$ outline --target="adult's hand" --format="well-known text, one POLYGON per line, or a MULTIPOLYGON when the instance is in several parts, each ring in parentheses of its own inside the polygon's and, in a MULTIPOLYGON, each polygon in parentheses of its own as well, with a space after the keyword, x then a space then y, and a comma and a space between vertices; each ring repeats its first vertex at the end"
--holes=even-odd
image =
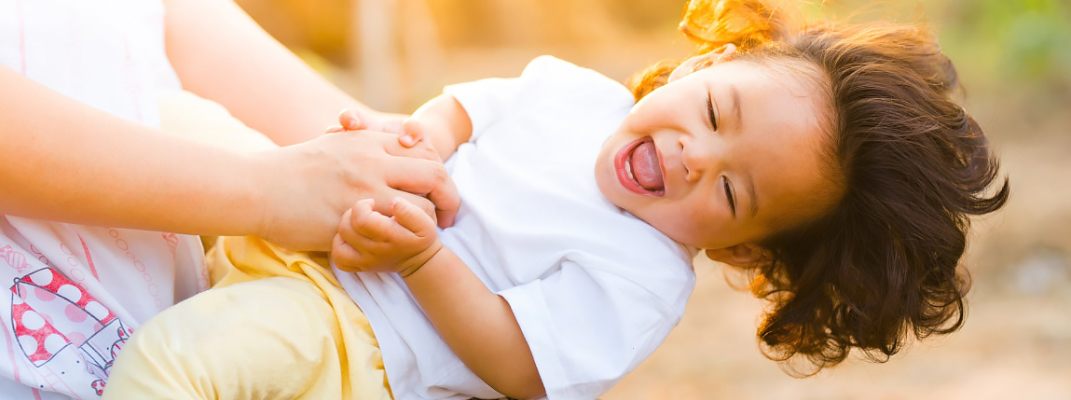
POLYGON ((355 131, 368 130, 392 133, 398 135, 398 142, 406 148, 405 155, 413 157, 423 158, 434 161, 443 161, 430 141, 424 141, 424 133, 407 115, 386 113, 371 111, 363 111, 355 109, 348 109, 341 112, 338 117, 339 125, 328 128, 327 133, 338 133, 348 131, 355 131))
POLYGON ((352 108, 341 111, 338 118, 340 126, 333 128, 337 131, 347 130, 351 131, 360 130, 369 130, 399 134, 403 134, 403 125, 405 121, 409 116, 405 114, 386 113, 368 109, 355 108, 352 108))
POLYGON ((307 142, 253 155, 256 173, 260 176, 267 198, 259 202, 264 204, 259 235, 271 241, 295 250, 329 250, 342 214, 360 198, 374 198, 377 204, 389 205, 397 196, 410 201, 436 216, 440 227, 451 226, 460 202, 458 195, 441 162, 426 159, 423 150, 401 147, 395 134, 371 131, 328 133, 307 142))

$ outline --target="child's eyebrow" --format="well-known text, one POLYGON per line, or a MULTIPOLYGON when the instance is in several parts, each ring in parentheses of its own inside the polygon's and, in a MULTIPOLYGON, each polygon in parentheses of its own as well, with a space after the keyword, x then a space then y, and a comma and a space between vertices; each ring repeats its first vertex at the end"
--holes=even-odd
POLYGON ((730 93, 733 100, 733 108, 734 114, 736 118, 737 129, 740 130, 742 129, 742 114, 740 105, 740 101, 739 92, 734 85, 730 85, 730 93))
POLYGON ((749 196, 749 207, 750 217, 753 218, 757 215, 758 207, 758 200, 756 194, 755 186, 753 178, 750 172, 745 172, 746 181, 747 183, 746 188, 748 192, 749 196))
MULTIPOLYGON (((743 123, 740 97, 739 92, 735 85, 729 85, 729 89, 733 104, 733 110, 736 120, 736 126, 737 132, 743 131, 743 123)), ((754 218, 758 210, 758 204, 754 182, 750 172, 745 172, 746 181, 747 183, 746 188, 748 192, 750 217, 754 218)))

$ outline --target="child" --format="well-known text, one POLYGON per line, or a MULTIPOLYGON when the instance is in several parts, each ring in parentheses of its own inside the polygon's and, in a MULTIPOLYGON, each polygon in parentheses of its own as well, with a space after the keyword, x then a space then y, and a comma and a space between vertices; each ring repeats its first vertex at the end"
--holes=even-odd
MULTIPOLYGON (((903 26, 821 26, 792 31, 778 23, 774 10, 760 1, 691 1, 682 29, 704 44, 701 54, 679 63, 657 65, 643 75, 632 91, 596 73, 547 56, 535 59, 517 79, 493 79, 453 86, 415 112, 409 129, 420 130, 445 159, 463 203, 454 227, 436 232, 433 219, 403 200, 385 205, 362 199, 342 218, 331 255, 337 268, 359 272, 336 274, 372 326, 393 395, 398 398, 597 397, 650 354, 679 319, 694 281, 689 261, 699 248, 712 259, 755 272, 752 288, 772 303, 758 334, 773 358, 806 357, 817 369, 837 364, 855 347, 881 361, 898 351, 908 331, 920 337, 951 332, 961 326, 964 286, 955 269, 964 248, 968 215, 993 212, 1007 200, 1007 183, 986 195, 998 169, 979 127, 949 96, 956 87, 955 69, 924 31, 903 26)), ((315 332, 345 328, 345 321, 318 326, 316 307, 286 305, 306 290, 338 307, 337 294, 313 263, 250 238, 224 243, 217 258, 243 270, 311 271, 319 292, 274 278, 230 286, 175 307, 138 333, 118 365, 110 394, 143 398, 181 394, 189 397, 305 396, 308 388, 339 387, 335 395, 359 397, 347 382, 359 372, 288 367, 292 360, 309 362, 309 355, 286 349, 332 342, 329 361, 336 362, 339 354, 379 364, 375 349, 350 350, 347 335, 315 332), (199 309, 232 308, 242 322, 208 319, 234 331, 206 330, 199 309), (269 259, 288 268, 257 266, 269 259), (248 353, 257 361, 239 361, 248 353)), ((366 374, 358 382, 376 382, 366 374)))

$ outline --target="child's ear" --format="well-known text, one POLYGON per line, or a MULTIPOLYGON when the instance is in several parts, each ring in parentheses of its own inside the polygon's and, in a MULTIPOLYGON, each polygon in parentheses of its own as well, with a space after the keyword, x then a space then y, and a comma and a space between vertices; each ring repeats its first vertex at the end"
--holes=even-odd
POLYGON ((736 51, 736 46, 730 43, 718 49, 692 57, 684 61, 673 70, 668 78, 669 82, 675 80, 694 72, 719 62, 723 62, 731 60, 736 51))
POLYGON ((712 260, 738 267, 745 267, 754 265, 767 263, 772 260, 772 256, 769 251, 755 244, 745 243, 719 249, 709 249, 705 250, 706 256, 712 260))

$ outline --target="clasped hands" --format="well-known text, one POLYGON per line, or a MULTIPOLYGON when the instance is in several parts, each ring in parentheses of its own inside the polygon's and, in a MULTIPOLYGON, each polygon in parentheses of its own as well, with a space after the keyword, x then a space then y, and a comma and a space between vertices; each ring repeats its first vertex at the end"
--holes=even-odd
MULTIPOLYGON (((440 194, 437 198, 425 198, 418 194, 399 195, 388 199, 369 197, 360 199, 344 212, 331 245, 331 262, 342 270, 354 272, 397 272, 406 278, 416 272, 443 248, 436 231, 436 216, 438 216, 438 226, 445 228, 453 223, 457 205, 456 190, 444 169, 435 169, 435 180, 451 188, 447 191, 453 198, 444 199, 447 195, 440 194), (434 206, 432 202, 438 200, 454 207, 450 209, 434 206)), ((327 133, 363 135, 376 133, 368 131, 380 131, 394 133, 398 144, 403 148, 395 153, 410 157, 442 163, 429 140, 424 140, 423 131, 418 122, 394 116, 383 118, 370 117, 354 111, 346 111, 339 115, 339 126, 329 129, 327 133), (365 132, 352 132, 358 130, 370 130, 365 132)))

